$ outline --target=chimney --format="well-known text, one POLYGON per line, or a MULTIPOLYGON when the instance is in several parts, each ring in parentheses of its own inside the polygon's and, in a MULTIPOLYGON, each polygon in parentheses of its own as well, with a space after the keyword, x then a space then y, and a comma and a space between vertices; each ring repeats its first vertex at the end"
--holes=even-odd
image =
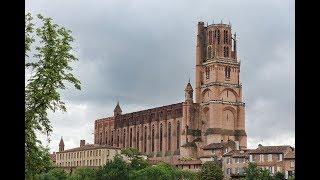
POLYGON ((80 147, 86 146, 85 145, 85 140, 80 140, 80 147))

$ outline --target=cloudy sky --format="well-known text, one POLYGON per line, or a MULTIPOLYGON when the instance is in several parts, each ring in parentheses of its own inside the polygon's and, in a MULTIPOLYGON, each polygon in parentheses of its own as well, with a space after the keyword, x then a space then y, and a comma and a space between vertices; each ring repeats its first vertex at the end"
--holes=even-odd
POLYGON ((89 144, 93 142, 93 130, 94 120, 112 115, 115 104, 118 98, 124 113, 180 102, 184 100, 184 87, 189 78, 194 85, 195 49, 197 22, 202 21, 210 23, 217 22, 231 23, 233 31, 237 33, 238 41, 238 56, 241 61, 241 81, 243 85, 243 98, 246 105, 246 124, 248 139, 248 148, 255 148, 259 142, 265 145, 294 144, 295 138, 295 88, 295 74, 294 1, 288 0, 267 0, 263 1, 249 0, 200 1, 172 0, 151 1, 147 0, 109 0, 105 1, 93 0, 89 1, 79 0, 27 0, 26 5, 26 10, 34 15, 40 13, 45 16, 53 18, 56 23, 72 30, 75 41, 74 48, 79 61, 73 64, 75 74, 82 83, 82 90, 78 91, 72 88, 61 92, 64 100, 67 104, 68 112, 50 114, 53 130, 50 143, 44 142, 53 151, 57 151, 59 141, 62 135, 67 149, 78 146, 80 139, 85 139, 89 144))

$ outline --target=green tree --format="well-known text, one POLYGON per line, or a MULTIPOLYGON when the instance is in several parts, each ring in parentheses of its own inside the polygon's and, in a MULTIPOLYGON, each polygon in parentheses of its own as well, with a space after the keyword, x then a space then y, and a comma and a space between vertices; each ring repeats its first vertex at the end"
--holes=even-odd
POLYGON ((121 154, 123 154, 130 158, 132 158, 140 156, 141 154, 136 148, 128 147, 130 148, 126 148, 121 150, 121 154))
POLYGON ((210 162, 205 162, 202 166, 201 170, 199 175, 201 180, 222 180, 223 178, 223 172, 220 166, 218 165, 214 162, 212 161, 208 161, 210 162))
POLYGON ((284 180, 285 178, 285 177, 284 173, 280 172, 276 172, 274 176, 274 180, 284 180))
POLYGON ((52 169, 45 173, 37 174, 36 174, 34 178, 31 179, 40 180, 67 180, 68 176, 68 174, 62 169, 55 168, 53 169, 52 169))
POLYGON ((289 175, 288 180, 295 180, 295 176, 290 176, 289 175))
POLYGON ((100 180, 106 180, 104 179, 113 180, 125 180, 129 178, 129 169, 127 164, 123 159, 121 155, 116 155, 113 160, 113 161, 108 162, 101 168, 97 171, 97 179, 100 180))
POLYGON ((135 170, 140 170, 145 168, 149 166, 150 166, 147 160, 144 159, 140 157, 134 157, 134 159, 133 157, 129 166, 129 169, 134 171, 135 170))
POLYGON ((49 153, 42 145, 36 136, 36 132, 40 132, 49 136, 52 131, 50 120, 48 118, 48 111, 51 110, 54 112, 58 110, 66 111, 65 103, 61 100, 59 90, 65 89, 65 82, 69 82, 77 89, 81 89, 79 80, 74 77, 70 63, 78 60, 72 53, 72 48, 71 44, 74 38, 70 35, 71 31, 52 22, 52 18, 46 18, 40 15, 36 15, 41 25, 37 28, 33 23, 33 19, 30 13, 27 13, 25 17, 25 48, 26 70, 31 70, 31 76, 27 81, 25 88, 25 175, 30 178, 36 174, 48 171, 50 167, 49 153), (32 43, 37 42, 34 49, 32 43), (27 55, 30 53, 35 53, 31 56, 27 55))
POLYGON ((173 180, 182 178, 180 176, 181 174, 172 166, 168 164, 164 163, 159 163, 159 164, 151 166, 149 166, 143 169, 136 171, 132 172, 130 175, 130 179, 137 180, 147 180, 151 179, 158 180, 173 180))
POLYGON ((255 163, 249 163, 248 167, 245 170, 244 175, 245 173, 245 178, 243 179, 248 180, 272 180, 273 178, 270 173, 270 171, 266 169, 264 170, 260 168, 259 169, 255 163))
POLYGON ((96 171, 94 169, 90 168, 77 168, 70 177, 70 178, 67 179, 72 180, 95 180, 97 178, 96 175, 96 171))

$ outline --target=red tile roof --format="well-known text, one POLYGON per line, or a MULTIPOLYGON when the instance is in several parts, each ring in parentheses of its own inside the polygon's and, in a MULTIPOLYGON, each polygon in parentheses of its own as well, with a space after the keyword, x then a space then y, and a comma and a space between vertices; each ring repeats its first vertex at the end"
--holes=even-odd
POLYGON ((115 147, 108 145, 91 144, 90 144, 87 144, 82 147, 78 147, 66 150, 61 152, 56 152, 59 153, 69 152, 78 151, 85 150, 100 149, 120 149, 122 148, 115 147))
POLYGON ((289 149, 287 148, 292 148, 291 146, 285 145, 283 146, 260 146, 256 149, 253 150, 249 153, 256 154, 275 154, 284 153, 289 149))
POLYGON ((243 150, 233 150, 223 155, 224 156, 239 157, 248 157, 251 150, 250 149, 247 149, 243 150))

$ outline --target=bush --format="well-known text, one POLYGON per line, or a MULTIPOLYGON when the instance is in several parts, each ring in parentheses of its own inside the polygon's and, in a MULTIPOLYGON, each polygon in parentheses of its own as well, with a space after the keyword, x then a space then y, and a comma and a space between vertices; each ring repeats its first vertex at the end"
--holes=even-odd
POLYGON ((127 164, 123 159, 121 155, 116 155, 114 158, 114 160, 106 163, 97 173, 97 179, 104 180, 106 179, 111 180, 125 180, 129 178, 129 169, 127 164))
POLYGON ((36 175, 34 179, 39 180, 66 180, 68 176, 68 175, 63 169, 55 168, 49 171, 49 172, 38 175, 36 175))
POLYGON ((221 168, 214 162, 212 161, 208 161, 210 162, 205 162, 202 166, 201 170, 199 175, 201 180, 222 180, 223 178, 223 172, 221 168))
POLYGON ((274 176, 274 180, 284 180, 285 178, 285 177, 284 173, 280 172, 276 172, 274 176))
POLYGON ((171 156, 172 154, 172 152, 170 151, 166 151, 165 156, 171 156))
POLYGON ((154 152, 150 152, 147 157, 150 157, 148 158, 153 157, 154 157, 154 152))
POLYGON ((95 170, 91 168, 87 168, 81 167, 82 168, 77 168, 74 172, 70 177, 70 180, 93 180, 97 179, 96 175, 96 171, 95 170))
POLYGON ((174 167, 168 164, 164 163, 159 163, 159 164, 147 167, 138 171, 133 172, 130 177, 130 179, 135 180, 148 180, 152 179, 161 180, 176 179, 180 179, 181 173, 174 167))
POLYGON ((162 157, 162 151, 158 151, 156 155, 156 157, 162 157))

